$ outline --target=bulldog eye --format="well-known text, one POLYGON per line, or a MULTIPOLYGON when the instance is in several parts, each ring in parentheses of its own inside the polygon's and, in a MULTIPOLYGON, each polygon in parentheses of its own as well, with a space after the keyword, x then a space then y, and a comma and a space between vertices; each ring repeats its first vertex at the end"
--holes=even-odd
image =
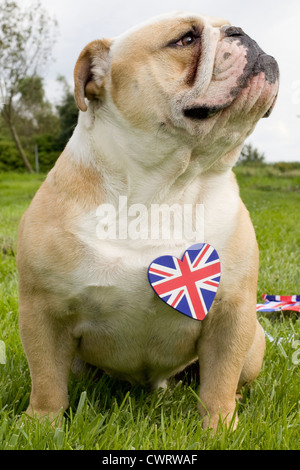
POLYGON ((196 41, 197 37, 194 33, 195 32, 190 32, 186 34, 180 39, 176 42, 175 41, 175 45, 182 47, 187 47, 194 43, 196 41))

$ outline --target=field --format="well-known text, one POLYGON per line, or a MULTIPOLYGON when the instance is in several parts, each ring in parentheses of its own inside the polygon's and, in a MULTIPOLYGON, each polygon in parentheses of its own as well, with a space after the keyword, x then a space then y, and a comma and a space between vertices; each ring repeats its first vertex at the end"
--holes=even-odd
MULTIPOLYGON (((243 389, 242 402, 238 405, 239 425, 235 432, 221 427, 216 435, 212 436, 209 431, 202 431, 200 420, 196 410, 198 385, 196 376, 188 373, 178 381, 172 381, 168 389, 151 392, 141 387, 132 387, 105 376, 85 378, 80 383, 71 376, 70 385, 70 405, 59 428, 53 427, 48 423, 22 418, 22 413, 28 405, 30 390, 30 376, 18 333, 18 302, 16 265, 15 261, 17 228, 20 218, 42 181, 44 176, 7 173, 0 175, 0 338, 2 349, 0 353, 0 449, 15 450, 87 449, 126 450, 183 450, 226 449, 230 450, 257 449, 299 449, 300 423, 299 391, 300 385, 300 321, 297 315, 269 314, 259 316, 267 335, 267 349, 262 372, 254 384, 243 389), (2 351, 5 344, 6 354, 2 351)), ((276 294, 300 294, 300 169, 286 169, 282 172, 278 167, 268 166, 257 167, 236 167, 236 172, 241 189, 241 195, 249 210, 256 230, 260 251, 260 267, 257 301, 263 293, 276 294)))

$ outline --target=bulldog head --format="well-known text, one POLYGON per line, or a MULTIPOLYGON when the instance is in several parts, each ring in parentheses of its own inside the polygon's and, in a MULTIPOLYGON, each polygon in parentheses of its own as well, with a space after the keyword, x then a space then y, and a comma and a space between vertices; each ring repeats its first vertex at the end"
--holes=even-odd
POLYGON ((278 66, 274 58, 264 53, 257 43, 253 40, 240 28, 228 25, 225 20, 183 13, 162 16, 139 26, 113 40, 98 40, 87 45, 80 55, 75 68, 75 97, 80 110, 85 112, 88 108, 85 97, 89 100, 94 113, 100 113, 109 107, 113 107, 131 127, 158 135, 158 131, 180 138, 198 148, 201 154, 213 153, 216 159, 241 145, 254 128, 258 120, 270 114, 277 96, 279 75, 278 66))

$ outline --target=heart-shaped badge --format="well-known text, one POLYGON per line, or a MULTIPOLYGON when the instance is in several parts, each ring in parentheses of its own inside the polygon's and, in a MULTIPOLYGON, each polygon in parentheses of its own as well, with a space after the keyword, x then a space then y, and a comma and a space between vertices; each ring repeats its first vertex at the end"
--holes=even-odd
POLYGON ((183 314, 197 320, 202 320, 206 317, 213 302, 220 282, 221 270, 220 260, 217 252, 210 244, 195 244, 186 250, 181 260, 173 256, 167 255, 159 257, 152 262, 148 269, 148 276, 149 282, 156 294, 167 304, 183 314))

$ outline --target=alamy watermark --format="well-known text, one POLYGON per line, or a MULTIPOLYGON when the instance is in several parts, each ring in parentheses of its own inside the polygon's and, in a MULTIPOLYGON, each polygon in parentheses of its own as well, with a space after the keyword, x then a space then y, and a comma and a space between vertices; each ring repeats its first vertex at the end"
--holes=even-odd
POLYGON ((292 355, 292 361, 294 365, 299 365, 300 363, 300 340, 294 340, 292 344, 292 348, 296 350, 295 351, 292 355))
POLYGON ((285 348, 289 348, 291 347, 294 351, 291 355, 291 361, 293 365, 299 365, 300 363, 300 340, 295 340, 294 335, 294 334, 290 335, 287 339, 287 342, 284 342, 284 338, 280 337, 276 342, 275 340, 272 336, 265 332, 266 336, 269 340, 272 343, 277 347, 281 355, 286 359, 288 359, 290 355, 286 352, 285 348))
POLYGON ((6 364, 6 346, 4 342, 5 341, 0 340, 0 364, 6 364))
POLYGON ((295 105, 299 105, 300 103, 300 80, 294 80, 292 84, 292 104, 295 105))
POLYGON ((103 204, 98 207, 96 214, 98 221, 96 230, 98 238, 102 240, 150 240, 182 240, 183 238, 189 241, 200 241, 204 240, 204 205, 200 204, 180 204, 174 203, 173 205, 163 204, 151 204, 149 207, 143 204, 136 204, 128 205, 128 201, 126 196, 120 196, 117 207, 111 204, 103 204))

